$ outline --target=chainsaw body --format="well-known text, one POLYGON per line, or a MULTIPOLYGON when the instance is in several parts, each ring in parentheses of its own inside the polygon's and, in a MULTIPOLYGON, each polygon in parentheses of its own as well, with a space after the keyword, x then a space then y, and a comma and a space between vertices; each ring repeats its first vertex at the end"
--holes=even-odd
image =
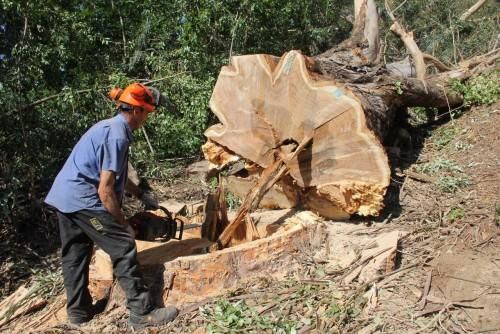
POLYGON ((173 239, 181 240, 184 227, 184 223, 181 219, 172 217, 171 213, 161 206, 160 209, 155 211, 148 211, 135 214, 135 215, 128 220, 136 233, 136 239, 146 241, 160 241, 164 242, 173 239))

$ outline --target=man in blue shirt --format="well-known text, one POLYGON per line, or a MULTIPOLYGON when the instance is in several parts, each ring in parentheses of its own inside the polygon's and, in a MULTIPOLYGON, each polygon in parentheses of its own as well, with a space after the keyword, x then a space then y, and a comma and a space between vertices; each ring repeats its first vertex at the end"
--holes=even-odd
POLYGON ((129 322, 135 329, 167 323, 176 317, 177 309, 173 306, 162 308, 155 308, 148 290, 143 281, 139 268, 133 230, 128 223, 121 209, 122 198, 125 190, 140 198, 144 204, 155 207, 159 206, 152 197, 127 179, 129 145, 132 143, 132 131, 141 127, 159 103, 160 94, 156 89, 134 82, 124 90, 114 88, 109 94, 117 103, 118 113, 115 117, 101 121, 90 128, 79 140, 55 180, 44 202, 57 209, 62 247, 62 259, 64 282, 67 295, 67 310, 69 322, 78 325, 90 320, 95 313, 88 287, 89 279, 89 266, 94 243, 110 255, 115 274, 127 297, 127 306, 130 312, 129 322))

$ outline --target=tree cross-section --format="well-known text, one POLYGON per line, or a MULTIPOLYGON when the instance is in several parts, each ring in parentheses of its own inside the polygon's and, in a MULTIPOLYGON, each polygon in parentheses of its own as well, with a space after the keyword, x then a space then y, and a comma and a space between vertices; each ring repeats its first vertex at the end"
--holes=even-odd
POLYGON ((383 197, 389 183, 390 175, 387 158, 380 141, 367 125, 364 109, 357 97, 346 86, 331 80, 325 80, 308 70, 308 64, 312 61, 296 51, 287 52, 281 59, 265 55, 233 56, 231 65, 222 68, 210 102, 211 108, 221 122, 208 129, 205 134, 211 141, 264 168, 274 163, 278 157, 278 149, 282 143, 291 142, 300 143, 308 134, 313 136, 312 143, 288 163, 289 173, 300 188, 315 192, 346 212, 366 215, 377 214, 382 207, 383 197))

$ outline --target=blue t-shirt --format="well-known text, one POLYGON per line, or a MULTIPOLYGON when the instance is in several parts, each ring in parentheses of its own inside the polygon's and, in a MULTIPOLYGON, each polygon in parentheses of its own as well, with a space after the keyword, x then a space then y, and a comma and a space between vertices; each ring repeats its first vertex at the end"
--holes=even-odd
POLYGON ((124 116, 120 113, 115 117, 101 121, 90 128, 79 140, 55 180, 45 200, 46 203, 65 213, 75 212, 84 209, 100 211, 106 211, 97 193, 101 170, 116 172, 115 192, 120 203, 122 199, 127 178, 128 156, 129 147, 132 141, 132 132, 124 116))

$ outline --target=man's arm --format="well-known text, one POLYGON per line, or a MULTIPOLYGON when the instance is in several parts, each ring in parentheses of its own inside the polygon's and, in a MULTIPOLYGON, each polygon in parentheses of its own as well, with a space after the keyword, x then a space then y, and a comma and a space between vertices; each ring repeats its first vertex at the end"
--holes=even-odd
POLYGON ((115 219, 126 227, 129 226, 122 212, 114 190, 115 178, 116 178, 115 173, 111 171, 107 171, 103 170, 100 175, 100 180, 98 188, 98 194, 101 201, 104 207, 115 219))

